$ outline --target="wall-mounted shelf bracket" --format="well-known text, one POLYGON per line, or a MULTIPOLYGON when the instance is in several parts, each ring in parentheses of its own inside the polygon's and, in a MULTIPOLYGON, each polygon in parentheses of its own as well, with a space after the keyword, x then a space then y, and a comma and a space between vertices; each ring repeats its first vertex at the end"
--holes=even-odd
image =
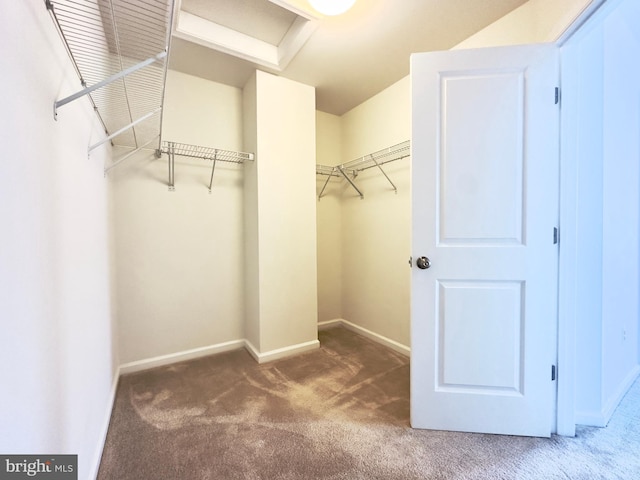
POLYGON ((69 96, 54 102, 54 119, 57 119, 57 109, 60 107, 86 95, 115 81, 156 62, 157 61, 161 60, 167 56, 167 51, 165 50, 152 57, 119 72, 89 87, 87 87, 69 96))
POLYGON ((161 153, 167 153, 169 160, 169 177, 168 184, 170 192, 175 190, 174 176, 175 172, 175 156, 177 155, 185 157, 203 159, 203 160, 212 161, 212 167, 209 185, 209 193, 211 193, 216 165, 220 161, 241 164, 247 161, 252 161, 256 158, 253 153, 239 152, 200 146, 174 142, 163 141, 161 153))
MULTIPOLYGON (((133 127, 154 115, 162 110, 162 107, 159 107, 154 110, 132 122, 124 127, 113 133, 102 140, 91 146, 90 146, 88 151, 90 152, 99 146, 111 140, 127 130, 133 127)), ((149 144, 148 142, 145 146, 149 144)))
MULTIPOLYGON (((338 170, 342 175, 357 192, 362 200, 364 196, 361 190, 356 186, 354 182, 349 176, 345 170, 345 165, 342 165, 337 167, 338 170)), ((353 172, 353 175, 354 179, 357 175, 357 171, 351 171, 353 172)))
POLYGON ((209 194, 211 194, 212 187, 214 176, 217 159, 217 153, 214 153, 214 156, 212 160, 212 167, 209 185, 208 187, 209 191, 209 194))
POLYGON ((393 182, 391 180, 383 169, 382 167, 375 159, 372 154, 371 158, 372 162, 376 165, 391 185, 394 190, 394 191, 397 195, 397 188, 393 182))
POLYGON ((336 166, 329 166, 318 164, 316 166, 316 174, 327 177, 320 192, 318 196, 319 201, 322 197, 324 192, 328 184, 332 177, 339 177, 341 176, 336 166))

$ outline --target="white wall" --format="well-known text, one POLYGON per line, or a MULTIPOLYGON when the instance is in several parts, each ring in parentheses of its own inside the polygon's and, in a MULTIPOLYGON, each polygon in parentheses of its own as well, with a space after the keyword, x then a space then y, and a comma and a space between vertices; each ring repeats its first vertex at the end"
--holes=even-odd
POLYGON ((245 231, 246 261, 255 263, 247 270, 248 280, 245 295, 248 306, 246 323, 251 328, 248 338, 252 352, 260 361, 284 351, 291 354, 296 349, 317 348, 317 290, 315 168, 316 159, 315 90, 311 87, 263 72, 258 71, 245 88, 247 115, 256 114, 256 120, 247 117, 247 137, 255 133, 255 138, 247 138, 246 144, 255 146, 256 161, 246 165, 245 202, 245 213, 251 224, 245 231))
POLYGON ((578 172, 576 185, 569 185, 569 190, 574 193, 577 216, 574 239, 570 237, 566 249, 575 246, 575 268, 576 298, 575 308, 576 360, 575 406, 577 423, 605 426, 622 397, 640 370, 638 366, 639 279, 640 173, 640 69, 634 60, 640 53, 640 5, 631 1, 615 1, 607 4, 563 49, 563 78, 566 100, 577 113, 564 123, 564 148, 568 153, 567 158, 578 172))
POLYGON ((640 312, 638 297, 640 290, 640 255, 640 63, 640 4, 636 1, 625 0, 607 19, 604 26, 604 92, 603 225, 603 383, 602 387, 605 412, 610 416, 628 387, 630 382, 639 372, 637 343, 640 312))
POLYGON ((314 175, 315 114, 313 88, 296 84, 304 92, 298 92, 293 82, 258 72, 261 83, 253 85, 259 95, 252 100, 244 91, 170 70, 166 89, 163 140, 255 153, 263 159, 240 166, 218 161, 211 194, 207 188, 211 171, 211 162, 176 156, 175 191, 168 191, 167 155, 157 160, 151 151, 143 151, 109 172, 114 197, 119 335, 122 363, 130 370, 166 361, 158 357, 182 358, 194 351, 211 351, 228 344, 237 346, 246 338, 262 352, 315 340, 317 319, 314 175), (244 252, 258 234, 262 243, 268 239, 278 250, 244 252), (256 310, 273 318, 265 324, 254 321, 256 310), (262 167, 260 182, 255 184, 253 172, 262 167), (251 131, 261 142, 251 141, 251 131), (256 205, 245 210, 245 201, 256 205), (245 292, 258 292, 254 298, 245 292))
POLYGON ((3 454, 79 454, 79 478, 91 478, 97 468, 111 407, 113 382, 118 362, 111 302, 108 184, 103 175, 103 164, 110 150, 106 147, 95 150, 88 159, 87 147, 103 135, 88 100, 80 99, 59 109, 58 122, 53 120, 53 101, 79 90, 80 84, 43 2, 1 2, 0 7, 0 87, 3 92, 3 114, 0 118, 0 134, 5 150, 3 165, 3 184, 0 190, 0 320, 0 353, 2 393, 0 399, 0 450, 3 454))
POLYGON ((593 0, 530 0, 524 4, 459 44, 455 48, 474 48, 520 44, 552 42, 559 38, 568 26, 591 4, 593 0))
MULTIPOLYGON (((243 255, 243 168, 239 165, 217 162, 211 195, 208 190, 212 163, 208 161, 175 156, 175 192, 168 191, 167 155, 157 160, 151 151, 143 151, 110 171, 109 176, 113 189, 115 221, 119 339, 123 364, 215 345, 244 338, 243 255)), ((163 140, 242 151, 242 90, 169 70, 166 89, 163 140)))
MULTIPOLYGON (((370 169, 360 174, 355 181, 365 196, 362 200, 350 186, 345 186, 342 202, 343 319, 406 346, 410 346, 410 318, 409 314, 410 270, 408 263, 410 252, 410 160, 406 158, 386 165, 385 170, 398 189, 397 195, 379 170, 370 169)), ((342 163, 410 139, 410 115, 409 78, 408 76, 342 116, 342 163)))
MULTIPOLYGON (((342 266, 343 262, 341 196, 344 189, 344 181, 339 178, 332 177, 323 192, 323 196, 317 203, 317 244, 318 252, 317 256, 318 280, 318 322, 342 319, 342 266)), ((316 160, 318 164, 332 166, 342 163, 341 151, 342 147, 342 126, 341 117, 318 111, 316 115, 317 134, 316 141, 316 160)), ((316 176, 316 194, 319 195, 328 177, 316 176)))

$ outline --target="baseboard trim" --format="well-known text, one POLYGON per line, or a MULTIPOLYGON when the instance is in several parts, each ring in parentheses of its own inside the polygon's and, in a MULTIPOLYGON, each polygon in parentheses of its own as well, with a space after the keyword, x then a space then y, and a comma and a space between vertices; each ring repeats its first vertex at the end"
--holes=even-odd
POLYGON ((348 321, 344 319, 334 319, 332 320, 324 321, 318 323, 318 329, 322 330, 338 326, 342 326, 385 346, 399 353, 408 357, 410 356, 410 348, 396 341, 348 321))
POLYGON ((605 425, 608 424, 616 409, 626 394, 640 374, 640 365, 636 365, 630 372, 620 385, 617 391, 610 397, 608 402, 605 405, 603 409, 603 414, 605 421, 605 425))
POLYGON ((604 419, 604 415, 602 411, 578 411, 575 415, 576 426, 577 425, 596 427, 605 427, 606 423, 604 419))
POLYGON ((585 426, 606 427, 619 404, 640 374, 640 365, 636 365, 620 385, 617 391, 611 396, 602 409, 598 411, 576 412, 576 424, 585 426))
POLYGON ((106 412, 103 423, 99 439, 99 443, 96 449, 94 456, 93 467, 88 478, 93 479, 97 479, 101 462, 103 452, 106 441, 111 418, 115 401, 120 375, 120 369, 118 366, 115 370, 110 393, 107 404, 106 412))
POLYGON ((319 340, 315 340, 277 349, 261 353, 258 350, 249 340, 245 340, 245 347, 254 359, 260 364, 265 363, 284 358, 320 348, 319 340))
POLYGON ((120 366, 120 374, 127 374, 167 365, 187 360, 238 349, 245 346, 245 340, 241 339, 213 345, 188 350, 171 354, 164 355, 142 360, 127 363, 120 366))
POLYGON ((342 326, 344 321, 345 320, 339 319, 332 319, 334 320, 329 320, 321 322, 318 322, 317 327, 318 325, 318 330, 324 330, 338 326, 342 326))

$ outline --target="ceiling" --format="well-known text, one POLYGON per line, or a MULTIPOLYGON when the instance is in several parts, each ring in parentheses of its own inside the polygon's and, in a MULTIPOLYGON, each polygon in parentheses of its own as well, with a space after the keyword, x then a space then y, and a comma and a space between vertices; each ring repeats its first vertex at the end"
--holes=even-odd
POLYGON ((221 83, 241 88, 257 68, 316 87, 317 109, 325 112, 341 115, 409 74, 409 57, 412 52, 432 51, 449 49, 526 2, 526 0, 357 0, 352 9, 340 16, 325 17, 313 10, 306 0, 177 0, 169 63, 172 69, 221 83))

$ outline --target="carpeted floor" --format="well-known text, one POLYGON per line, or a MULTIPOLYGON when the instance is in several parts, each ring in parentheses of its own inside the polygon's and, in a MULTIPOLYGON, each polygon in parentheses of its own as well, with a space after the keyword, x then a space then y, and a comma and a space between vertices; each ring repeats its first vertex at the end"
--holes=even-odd
POLYGON ((580 427, 576 438, 554 437, 546 439, 414 430, 409 428, 409 359, 341 327, 320 332, 321 350, 259 366, 243 349, 121 377, 98 480, 305 479, 640 479, 640 384, 638 380, 625 398, 606 429, 580 427))

